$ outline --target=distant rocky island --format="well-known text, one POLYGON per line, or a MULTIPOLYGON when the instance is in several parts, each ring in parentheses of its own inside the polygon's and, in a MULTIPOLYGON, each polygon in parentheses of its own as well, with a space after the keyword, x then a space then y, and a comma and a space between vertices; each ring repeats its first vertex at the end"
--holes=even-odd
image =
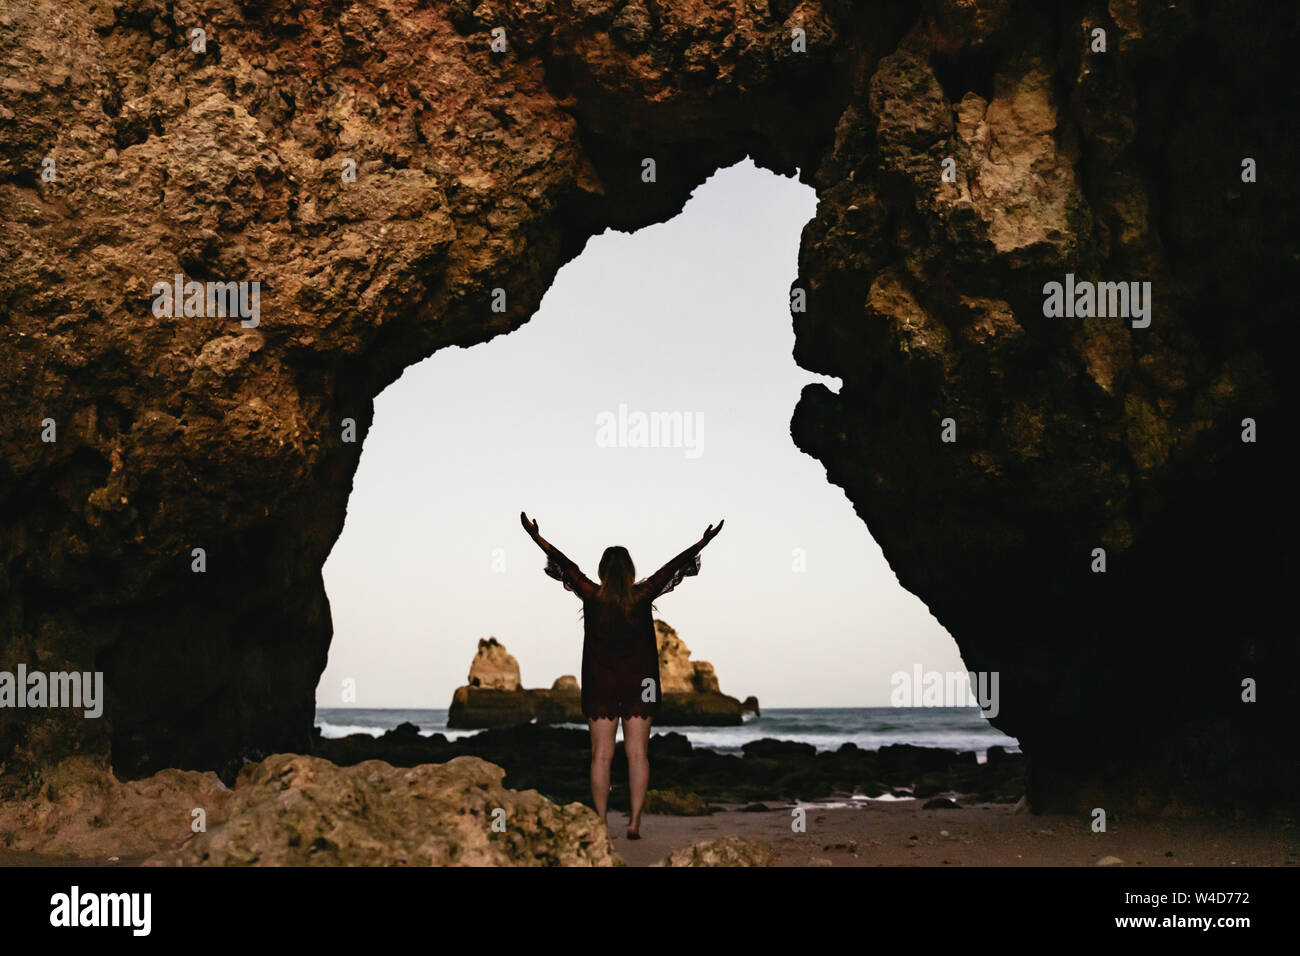
MULTIPOLYGON (((550 689, 527 689, 522 686, 519 664, 497 638, 480 639, 465 685, 455 689, 446 726, 461 729, 497 728, 529 723, 550 724, 587 722, 581 711, 581 691, 577 678, 570 674, 557 678, 550 689)), ((742 701, 722 693, 712 663, 690 660, 690 651, 674 629, 659 619, 654 620, 663 704, 655 724, 671 726, 740 725, 746 712, 759 713, 758 701, 753 695, 742 701)))

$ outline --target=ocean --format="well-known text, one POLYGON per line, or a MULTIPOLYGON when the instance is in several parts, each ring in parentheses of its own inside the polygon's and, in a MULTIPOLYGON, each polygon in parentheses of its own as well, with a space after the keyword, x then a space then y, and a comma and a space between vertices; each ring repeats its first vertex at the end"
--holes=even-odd
MULTIPOLYGON (((761 716, 747 715, 744 725, 725 727, 656 727, 652 733, 683 733, 693 745, 724 753, 740 754, 744 743, 764 738, 803 742, 822 750, 833 750, 848 742, 870 751, 894 743, 976 752, 978 762, 984 762, 989 746, 1003 746, 1007 751, 1019 752, 1019 742, 993 727, 975 707, 870 707, 862 708, 765 708, 761 716)), ((376 737, 406 721, 415 724, 425 736, 440 732, 451 740, 475 734, 477 730, 447 730, 447 709, 375 709, 317 708, 315 723, 329 739, 363 732, 376 737)), ((585 725, 558 725, 586 730, 585 725)))

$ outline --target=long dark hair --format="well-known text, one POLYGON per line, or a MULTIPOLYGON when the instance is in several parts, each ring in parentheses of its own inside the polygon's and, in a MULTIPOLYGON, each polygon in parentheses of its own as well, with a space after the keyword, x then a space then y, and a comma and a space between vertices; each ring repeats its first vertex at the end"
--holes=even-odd
POLYGON ((626 608, 632 606, 634 595, 635 568, 628 550, 621 546, 611 546, 606 548, 599 563, 598 572, 600 583, 597 593, 600 599, 626 608))

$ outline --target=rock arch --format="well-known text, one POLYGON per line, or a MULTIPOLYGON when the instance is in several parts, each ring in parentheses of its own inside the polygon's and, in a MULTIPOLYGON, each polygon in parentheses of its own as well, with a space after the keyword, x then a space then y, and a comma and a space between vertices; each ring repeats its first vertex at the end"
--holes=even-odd
POLYGON ((799 364, 844 380, 840 394, 809 385, 793 414, 792 436, 846 492, 900 577, 954 635, 970 668, 1002 674, 999 726, 1022 739, 1031 759, 1030 799, 1041 807, 1295 802, 1297 770, 1269 762, 1296 722, 1296 693, 1268 680, 1295 671, 1297 653, 1282 596, 1295 576, 1281 436, 1294 407, 1288 309, 1296 256, 1293 85, 1285 72, 1297 28, 1270 10, 1245 19, 1204 4, 902 0, 865 6, 842 0, 493 0, 171 4, 38 1, 6 8, 0 182, 6 221, 0 282, 0 549, 5 665, 106 671, 110 712, 98 723, 55 712, 0 711, 0 751, 16 775, 74 750, 110 750, 119 774, 228 766, 245 754, 306 750, 331 625, 319 568, 340 530, 361 444, 341 440, 346 418, 365 436, 375 395, 408 365, 443 347, 482 342, 527 322, 556 270, 603 227, 634 228, 669 218, 708 173, 745 157, 813 184, 820 198, 799 257, 808 311, 793 314, 799 364), (1153 281, 1153 323, 1043 316, 1042 286, 1068 273, 1101 281, 1153 281), (150 288, 178 273, 197 281, 260 281, 261 321, 254 329, 226 317, 155 317, 150 288), (1108 52, 1091 53, 1085 40, 1096 25, 1108 30, 1108 52), (1244 677, 1260 680, 1259 704, 1239 700, 1244 677), (1088 570, 1095 546, 1109 553, 1104 576, 1088 570), (1259 442, 1240 441, 1242 418, 1259 422, 1259 442), (209 39, 201 55, 185 39, 199 24, 209 39), (1258 161, 1258 182, 1242 183, 1243 158, 1258 161), (58 442, 40 441, 44 418, 58 422, 58 442), (205 548, 207 572, 191 572, 192 548, 205 548), (955 420, 957 441, 939 441, 941 419, 955 420), (41 180, 44 157, 55 157, 56 181, 41 180), (655 159, 656 183, 641 179, 644 158, 655 159))

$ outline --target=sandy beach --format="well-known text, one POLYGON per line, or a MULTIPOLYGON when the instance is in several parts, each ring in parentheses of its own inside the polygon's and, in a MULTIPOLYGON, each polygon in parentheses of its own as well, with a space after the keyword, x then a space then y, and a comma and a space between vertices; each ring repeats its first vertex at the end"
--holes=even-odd
MULTIPOLYGON (((790 807, 747 812, 737 804, 708 816, 690 817, 645 814, 640 841, 626 840, 626 814, 611 810, 609 825, 615 851, 630 866, 654 866, 675 850, 729 835, 762 842, 773 852, 776 867, 821 866, 850 867, 883 866, 1178 866, 1207 867, 1300 865, 1300 831, 1294 821, 1239 824, 1221 821, 1179 818, 1115 821, 1105 833, 1091 833, 1086 819, 1057 815, 1031 815, 1004 804, 974 804, 958 809, 922 810, 918 801, 872 802, 861 808, 807 806, 805 833, 792 832, 790 807)), ((140 858, 82 859, 0 850, 0 866, 134 866, 140 858)))
POLYGON ((610 812, 609 825, 616 851, 632 866, 653 865, 674 850, 700 841, 730 835, 763 841, 775 852, 778 866, 1093 866, 1110 856, 1132 866, 1300 866, 1300 835, 1294 822, 1237 825, 1218 821, 1163 819, 1113 822, 1106 833, 1091 833, 1087 818, 1019 813, 1007 804, 975 804, 958 809, 922 810, 916 801, 870 803, 864 808, 808 808, 806 833, 792 833, 790 808, 744 813, 737 807, 705 817, 644 816, 640 841, 626 840, 626 815, 610 812))

